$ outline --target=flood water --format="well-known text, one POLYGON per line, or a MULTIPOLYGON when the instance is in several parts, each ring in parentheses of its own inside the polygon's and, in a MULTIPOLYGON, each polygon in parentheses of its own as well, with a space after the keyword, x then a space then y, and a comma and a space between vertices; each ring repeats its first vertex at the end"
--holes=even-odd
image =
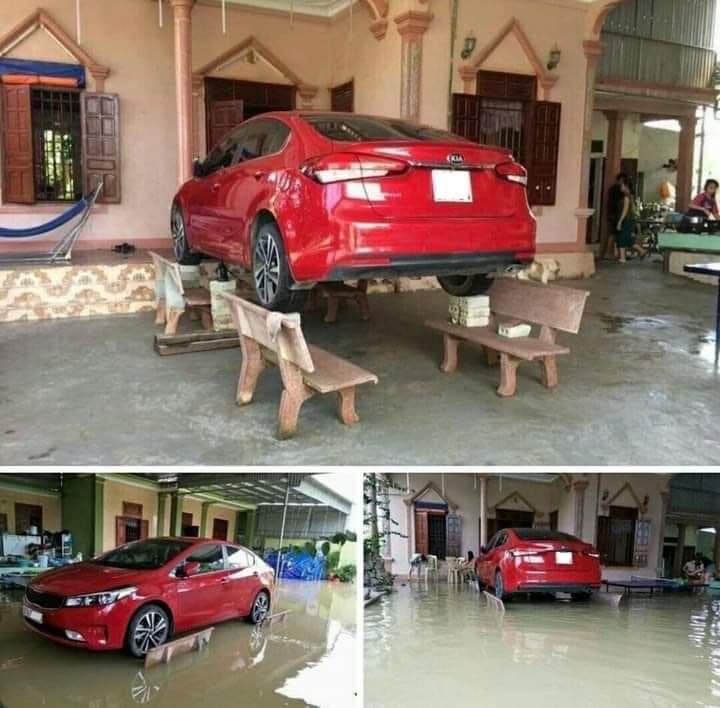
POLYGON ((334 708, 353 705, 355 686, 355 588, 352 584, 288 581, 282 583, 276 610, 290 610, 287 621, 260 629, 240 620, 217 625, 209 645, 205 650, 176 657, 168 664, 146 670, 140 662, 120 652, 89 652, 58 646, 26 629, 20 617, 21 592, 0 592, 0 708, 74 707, 109 708, 142 705, 178 708, 186 706, 245 706, 252 708, 307 705, 334 708))
POLYGON ((368 708, 393 708, 435 706, 483 706, 622 707, 720 706, 720 594, 634 596, 615 609, 598 602, 520 601, 508 603, 504 615, 487 606, 483 596, 468 587, 454 588, 441 582, 404 587, 365 610, 365 701, 368 708))

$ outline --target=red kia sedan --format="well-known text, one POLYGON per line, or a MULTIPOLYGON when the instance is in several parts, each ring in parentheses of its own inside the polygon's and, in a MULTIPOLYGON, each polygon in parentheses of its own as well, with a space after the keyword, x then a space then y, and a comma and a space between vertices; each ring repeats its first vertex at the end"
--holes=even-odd
POLYGON ((203 253, 251 271, 258 302, 270 309, 285 310, 299 307, 308 291, 318 282, 405 275, 438 277, 444 290, 457 295, 478 294, 489 286, 489 275, 534 260, 536 223, 526 200, 527 173, 506 149, 475 144, 448 132, 399 120, 352 114, 291 111, 267 113, 246 121, 215 146, 203 162, 195 162, 194 177, 180 188, 172 204, 171 227, 176 260, 185 264, 197 263, 203 253))
POLYGON ((600 587, 601 571, 598 553, 593 546, 571 535, 556 531, 532 528, 508 528, 497 532, 481 552, 475 563, 475 570, 481 584, 493 588, 498 599, 506 600, 516 593, 571 593, 574 599, 588 598, 592 591, 600 587))
POLYGON ((23 604, 23 615, 28 628, 58 643, 94 650, 125 649, 135 656, 142 657, 151 649, 168 641, 173 635, 239 617, 246 617, 254 624, 262 622, 269 612, 273 571, 261 558, 243 547, 223 542, 191 538, 153 538, 127 544, 89 561, 49 571, 35 578, 27 588, 23 604))

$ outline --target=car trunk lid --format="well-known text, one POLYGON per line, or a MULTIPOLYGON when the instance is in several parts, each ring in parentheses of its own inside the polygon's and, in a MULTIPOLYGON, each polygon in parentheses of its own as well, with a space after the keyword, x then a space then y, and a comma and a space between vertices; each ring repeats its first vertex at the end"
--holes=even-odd
POLYGON ((526 200, 525 186, 517 181, 512 181, 496 171, 499 165, 514 164, 519 177, 524 171, 506 150, 463 142, 448 142, 404 140, 394 141, 383 140, 336 144, 336 149, 357 154, 364 163, 365 156, 394 159, 406 163, 408 167, 403 173, 386 176, 371 176, 362 178, 366 195, 374 210, 380 217, 398 220, 435 218, 442 219, 481 219, 513 216, 526 200))

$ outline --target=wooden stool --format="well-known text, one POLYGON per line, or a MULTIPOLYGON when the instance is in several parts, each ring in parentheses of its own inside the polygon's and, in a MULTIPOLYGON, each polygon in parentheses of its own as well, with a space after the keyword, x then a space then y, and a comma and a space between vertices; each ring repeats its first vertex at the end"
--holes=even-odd
POLYGON ((358 306, 362 320, 366 321, 370 318, 367 294, 368 284, 366 280, 359 280, 356 287, 350 286, 344 283, 323 283, 315 287, 311 293, 307 309, 314 309, 318 307, 320 298, 325 298, 327 302, 327 311, 323 321, 327 323, 335 323, 337 319, 340 301, 353 300, 358 306))

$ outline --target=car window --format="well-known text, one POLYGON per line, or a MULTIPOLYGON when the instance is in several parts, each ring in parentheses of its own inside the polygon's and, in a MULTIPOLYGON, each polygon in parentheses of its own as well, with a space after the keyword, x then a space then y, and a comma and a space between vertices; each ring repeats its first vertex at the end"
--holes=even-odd
POLYGON ((323 114, 303 114, 303 119, 322 135, 334 141, 349 142, 377 140, 398 140, 467 142, 466 139, 446 131, 397 119, 381 118, 357 115, 323 114))
POLYGON ((507 539, 507 534, 500 534, 496 542, 495 547, 496 548, 502 547, 506 543, 507 539))
POLYGON ((264 133, 261 128, 256 123, 249 127, 248 132, 239 143, 234 162, 236 164, 261 157, 261 149, 264 133))
POLYGON ((92 563, 112 567, 134 569, 156 569, 161 567, 190 546, 189 542, 173 539, 149 539, 131 543, 110 551, 91 561, 92 563))
POLYGON ((276 153, 282 150, 290 134, 290 128, 280 121, 268 119, 264 123, 264 138, 261 149, 263 155, 268 155, 276 153))
POLYGON ((228 167, 234 164, 239 147, 242 144, 247 140, 250 126, 243 125, 233 130, 216 146, 212 150, 208 155, 202 165, 202 175, 207 176, 220 169, 228 167))
POLYGON ((255 564, 255 557, 244 549, 231 546, 227 546, 226 548, 228 556, 228 563, 231 568, 236 569, 242 569, 247 568, 255 564))
POLYGON ((499 532, 493 536, 489 542, 486 547, 488 552, 494 548, 500 536, 499 532))
POLYGON ((224 569, 225 567, 222 545, 216 544, 208 544, 200 547, 189 556, 187 557, 186 562, 196 562, 200 564, 200 573, 206 573, 224 569))

